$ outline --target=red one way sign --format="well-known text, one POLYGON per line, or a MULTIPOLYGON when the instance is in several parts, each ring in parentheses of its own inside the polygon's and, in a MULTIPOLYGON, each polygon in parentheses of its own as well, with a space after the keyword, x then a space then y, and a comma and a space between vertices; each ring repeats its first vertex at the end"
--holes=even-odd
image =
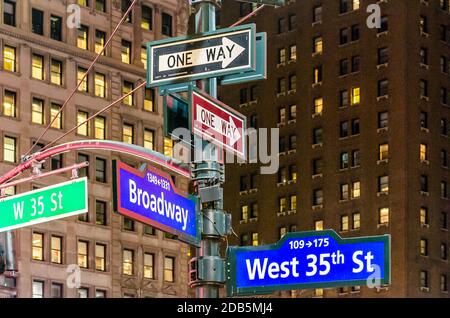
POLYGON ((200 90, 194 89, 191 96, 192 118, 192 122, 193 132, 197 135, 219 146, 245 160, 246 158, 246 117, 200 90))

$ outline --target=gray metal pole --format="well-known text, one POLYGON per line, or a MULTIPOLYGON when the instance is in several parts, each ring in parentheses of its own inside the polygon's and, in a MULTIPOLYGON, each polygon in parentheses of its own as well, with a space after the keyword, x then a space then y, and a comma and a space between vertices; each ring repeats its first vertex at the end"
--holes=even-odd
MULTIPOLYGON (((220 289, 223 285, 223 265, 224 261, 220 255, 220 244, 223 238, 226 233, 217 231, 218 224, 224 224, 225 214, 222 210, 223 206, 223 192, 220 192, 220 196, 211 202, 202 203, 202 207, 203 225, 201 247, 197 250, 197 264, 198 270, 202 272, 202 277, 196 285, 196 294, 197 298, 218 298, 220 289)), ((207 162, 203 161, 194 163, 194 180, 196 180, 199 192, 209 187, 214 186, 220 187, 220 178, 202 179, 202 174, 216 176, 224 172, 224 166, 217 163, 218 157, 216 157, 207 162)), ((216 30, 216 8, 217 4, 216 0, 196 2, 195 33, 200 33, 212 31, 216 30)), ((217 99, 217 78, 201 80, 201 88, 211 96, 217 99)), ((195 145, 205 145, 201 141, 196 140, 195 145)), ((216 149, 216 155, 218 155, 218 149, 216 149)))

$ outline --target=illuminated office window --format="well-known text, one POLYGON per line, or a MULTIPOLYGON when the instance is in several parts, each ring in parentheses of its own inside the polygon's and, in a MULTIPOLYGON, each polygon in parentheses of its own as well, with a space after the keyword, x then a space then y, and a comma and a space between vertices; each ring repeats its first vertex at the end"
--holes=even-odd
POLYGON ((297 208, 297 195, 291 195, 290 198, 290 211, 295 211, 297 208))
POLYGON ((291 45, 289 48, 289 60, 292 61, 296 61, 297 59, 297 46, 295 45, 291 45))
POLYGON ((44 57, 40 55, 36 54, 33 54, 32 57, 32 77, 36 79, 43 80, 44 78, 44 69, 43 71, 44 63, 44 57))
POLYGON ((428 209, 425 207, 421 207, 420 210, 420 224, 423 225, 427 225, 429 224, 428 209))
POLYGON ((259 245, 258 234, 259 233, 252 233, 252 246, 257 246, 259 245))
POLYGON ((16 104, 16 93, 11 91, 6 90, 4 91, 3 102, 3 115, 6 116, 11 117, 15 117, 17 116, 16 109, 17 109, 16 104))
POLYGON ((389 145, 387 144, 382 144, 380 145, 379 146, 379 161, 386 160, 389 158, 389 145))
POLYGON ((131 62, 131 42, 124 40, 122 40, 121 59, 123 63, 130 64, 131 62))
POLYGON ((36 98, 33 98, 32 105, 32 122, 38 124, 44 124, 44 101, 40 99, 36 98))
POLYGON ((352 198, 359 198, 361 195, 361 184, 358 180, 358 182, 353 182, 352 185, 352 198))
POLYGON ((51 62, 51 69, 50 80, 52 84, 58 85, 62 85, 62 77, 63 73, 62 68, 62 62, 52 59, 51 62))
MULTIPOLYGON (((77 125, 82 123, 82 122, 86 121, 88 117, 88 113, 84 111, 79 110, 77 113, 77 125)), ((88 136, 88 124, 87 122, 77 128, 77 134, 84 136, 88 136)))
POLYGON ((315 221, 315 230, 318 231, 322 231, 324 228, 324 224, 323 220, 319 220, 315 221))
POLYGON ((81 49, 87 50, 88 48, 88 39, 89 29, 88 27, 84 25, 80 25, 80 26, 77 31, 77 47, 81 49))
MULTIPOLYGON (((95 30, 95 48, 94 46, 95 53, 99 54, 102 50, 106 42, 106 33, 102 31, 98 30, 95 30)), ((102 55, 106 55, 106 50, 107 49, 103 50, 102 55)))
POLYGON ((389 222, 390 215, 389 214, 389 208, 380 208, 379 211, 379 224, 388 224, 389 222))
POLYGON ((145 46, 141 47, 141 61, 143 64, 145 71, 147 68, 147 50, 145 46))
POLYGON ((56 118, 51 125, 52 128, 61 129, 62 129, 62 112, 60 112, 61 106, 61 105, 55 103, 51 103, 50 111, 51 119, 52 121, 56 116, 56 118))
POLYGON ((16 162, 17 155, 16 142, 16 138, 12 137, 5 136, 4 138, 3 151, 3 161, 10 162, 16 162))
POLYGON ((425 161, 429 159, 428 158, 427 145, 425 144, 421 144, 420 147, 420 159, 421 161, 425 161))
POLYGON ((51 262, 54 263, 58 264, 62 264, 62 238, 58 236, 52 236, 51 239, 51 262))
POLYGON ((314 113, 315 115, 319 115, 323 113, 323 98, 321 97, 319 98, 315 98, 314 101, 314 113))
POLYGON ((82 268, 88 268, 88 242, 80 240, 78 242, 77 250, 78 262, 78 266, 80 266, 82 268))
POLYGON ((134 127, 131 125, 127 124, 123 124, 122 135, 122 141, 129 144, 133 144, 134 142, 134 127))
POLYGON ((33 280, 32 287, 32 298, 44 298, 44 282, 42 281, 37 280, 33 280))
POLYGON ((244 205, 242 206, 241 207, 241 220, 245 221, 249 219, 249 207, 248 205, 244 205))
POLYGON ((123 252, 123 274, 126 275, 133 275, 133 265, 134 251, 128 249, 124 249, 123 252))
POLYGON ((154 150, 154 131, 149 129, 144 129, 144 148, 151 149, 149 150, 154 150))
MULTIPOLYGON (((134 88, 134 84, 128 81, 123 81, 122 90, 122 95, 125 95, 130 93, 134 88)), ((133 106, 134 104, 134 94, 131 94, 124 98, 122 103, 128 106, 133 106)))
POLYGON ((155 96, 155 92, 153 89, 145 88, 144 105, 144 110, 152 112, 154 111, 154 104, 155 96))
POLYGON ((321 36, 314 38, 314 53, 322 53, 323 51, 323 41, 321 36))
POLYGON ((356 88, 352 88, 351 92, 352 92, 351 100, 351 104, 353 105, 357 105, 360 104, 361 98, 360 91, 360 87, 354 87, 356 88))
POLYGON ((346 215, 342 216, 341 217, 341 231, 348 231, 349 229, 349 217, 346 215))
POLYGON ((16 48, 15 48, 11 46, 5 45, 3 49, 3 66, 4 70, 10 71, 12 72, 16 72, 16 48))
POLYGON ((352 217, 353 220, 352 227, 353 230, 357 230, 360 229, 361 225, 361 217, 360 213, 354 213, 352 217))
POLYGON ((33 233, 32 236, 32 259, 35 260, 43 261, 44 259, 44 251, 43 247, 44 235, 40 233, 33 233))
MULTIPOLYGON (((89 75, 86 75, 81 84, 78 88, 78 90, 84 92, 88 92, 88 79, 89 75)), ((77 70, 77 83, 79 83, 82 79, 84 75, 87 71, 87 69, 80 67, 78 67, 77 70)))
POLYGON ((164 140, 164 155, 169 157, 173 157, 173 149, 174 143, 172 139, 170 138, 165 137, 164 140))
POLYGON ((105 75, 100 73, 95 73, 95 96, 103 98, 107 97, 106 96, 106 82, 105 75))
POLYGON ((164 281, 167 282, 174 282, 175 280, 175 258, 173 257, 165 256, 164 261, 164 281))
POLYGON ((99 271, 105 271, 106 269, 106 247, 104 244, 96 243, 95 256, 95 269, 99 271))
POLYGON ((106 139, 106 118, 105 118, 101 116, 97 116, 94 120, 95 138, 98 139, 102 140, 106 139))
POLYGON ((154 254, 150 253, 144 253, 144 278, 150 279, 154 279, 154 254))
POLYGON ((152 8, 151 8, 147 6, 142 6, 142 13, 141 24, 141 28, 147 30, 151 30, 152 28, 152 19, 153 17, 152 12, 152 8))

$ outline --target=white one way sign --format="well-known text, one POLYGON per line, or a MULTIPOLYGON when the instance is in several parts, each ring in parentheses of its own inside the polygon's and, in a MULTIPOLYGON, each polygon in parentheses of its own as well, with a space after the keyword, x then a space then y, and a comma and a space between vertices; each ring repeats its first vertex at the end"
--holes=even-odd
POLYGON ((147 48, 148 59, 147 86, 152 87, 181 82, 185 82, 214 77, 217 77, 251 71, 255 71, 256 45, 255 24, 251 24, 227 29, 222 29, 205 34, 201 36, 172 38, 148 43, 147 48))

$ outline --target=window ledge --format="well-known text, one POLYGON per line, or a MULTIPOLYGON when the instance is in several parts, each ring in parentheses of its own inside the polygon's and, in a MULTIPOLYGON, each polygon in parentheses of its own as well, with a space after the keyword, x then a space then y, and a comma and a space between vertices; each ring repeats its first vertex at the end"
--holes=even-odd
POLYGON ((377 229, 379 229, 384 227, 388 228, 386 227, 389 227, 389 223, 385 223, 383 224, 379 224, 377 225, 377 229))
POLYGON ((386 164, 390 163, 389 162, 389 159, 382 159, 384 160, 379 160, 377 161, 377 165, 386 164))
POLYGON ((293 64, 297 62, 297 60, 296 59, 292 59, 288 61, 288 65, 291 64, 293 64))
POLYGON ((421 63, 420 62, 420 67, 425 69, 428 70, 429 70, 429 65, 421 63))
POLYGON ((383 100, 387 100, 389 99, 389 95, 388 94, 381 96, 377 97, 377 100, 378 102, 383 100))
POLYGON ((297 180, 289 180, 288 183, 289 185, 297 183, 297 180))
POLYGON ((421 127, 421 131, 427 133, 429 133, 431 131, 427 128, 421 127))
POLYGON ((286 216, 286 212, 278 212, 277 215, 278 217, 282 216, 286 216))
POLYGON ((387 192, 379 192, 377 193, 377 197, 386 196, 390 195, 389 194, 388 190, 387 192))
POLYGON ((430 227, 430 225, 428 224, 421 224, 421 227, 427 229, 431 228, 430 227))
POLYGON ((389 33, 389 31, 385 31, 377 33, 377 38, 383 36, 387 36, 389 33))
POLYGON ((276 97, 278 98, 286 95, 286 93, 284 92, 280 93, 277 93, 276 97))
POLYGON ((381 128, 377 129, 377 133, 388 132, 389 131, 388 127, 383 127, 385 128, 381 128))
POLYGON ((421 191, 420 190, 420 195, 429 197, 430 195, 430 193, 429 192, 421 191))
POLYGON ((246 107, 250 104, 246 103, 242 103, 244 104, 239 104, 239 107, 242 108, 246 107))
POLYGON ((318 21, 314 22, 313 21, 312 26, 321 25, 322 24, 322 20, 318 21))
POLYGON ((315 174, 317 175, 313 175, 312 177, 313 181, 315 179, 323 178, 323 174, 315 174))
POLYGON ((349 202, 349 199, 343 199, 339 200, 339 203, 344 203, 349 202))
POLYGON ((315 211, 323 209, 323 204, 319 204, 321 205, 316 205, 312 206, 312 209, 315 211))
POLYGON ((320 86, 322 86, 322 82, 317 82, 319 83, 314 83, 312 84, 312 88, 322 87, 320 86))
POLYGON ((323 115, 323 113, 315 113, 313 114, 312 115, 312 119, 319 118, 321 118, 323 115))
POLYGON ((297 212, 297 210, 291 210, 286 213, 289 215, 296 214, 297 212))
POLYGON ((285 123, 277 123, 277 127, 280 128, 285 126, 285 123))
POLYGON ((425 37, 428 38, 429 37, 429 33, 422 31, 420 31, 420 35, 425 37))
POLYGON ((316 52, 312 53, 312 57, 315 58, 313 57, 321 56, 323 53, 323 51, 319 52, 316 52))
POLYGON ((247 219, 245 220, 241 220, 240 219, 239 224, 245 224, 249 223, 249 220, 247 219))
POLYGON ((297 93, 296 89, 292 89, 294 90, 289 90, 288 93, 288 95, 295 95, 297 93))
POLYGON ((248 105, 250 106, 255 105, 256 105, 258 101, 256 100, 252 100, 254 101, 249 101, 248 105))
POLYGON ((248 191, 246 190, 242 191, 240 191, 239 194, 241 196, 248 194, 248 191))
POLYGON ((379 64, 377 65, 377 69, 386 68, 388 68, 389 64, 390 63, 382 63, 384 64, 379 64))
POLYGON ((279 157, 287 155, 286 154, 286 152, 279 152, 278 155, 279 157))
POLYGON ((283 67, 287 64, 284 62, 280 62, 282 63, 278 63, 276 67, 279 68, 283 67))
POLYGON ((258 189, 256 188, 252 189, 249 189, 248 192, 250 194, 259 192, 258 191, 258 189))
POLYGON ((296 149, 292 149, 288 151, 288 155, 295 154, 296 154, 297 150, 296 152, 296 149))
POLYGON ((423 292, 427 292, 427 293, 431 290, 427 287, 420 287, 420 291, 423 292))
POLYGON ((420 99, 428 102, 429 101, 429 97, 428 96, 424 96, 422 95, 421 94, 420 99))
POLYGON ((421 164, 428 165, 430 164, 429 160, 424 160, 422 159, 420 160, 421 164))
POLYGON ((286 182, 279 182, 278 184, 277 182, 277 187, 281 187, 286 185, 288 183, 286 182))
POLYGON ((292 119, 288 121, 288 124, 295 124, 297 122, 296 119, 292 119))
POLYGON ((312 145, 312 149, 324 148, 323 147, 323 143, 317 143, 319 144, 314 144, 312 145))

